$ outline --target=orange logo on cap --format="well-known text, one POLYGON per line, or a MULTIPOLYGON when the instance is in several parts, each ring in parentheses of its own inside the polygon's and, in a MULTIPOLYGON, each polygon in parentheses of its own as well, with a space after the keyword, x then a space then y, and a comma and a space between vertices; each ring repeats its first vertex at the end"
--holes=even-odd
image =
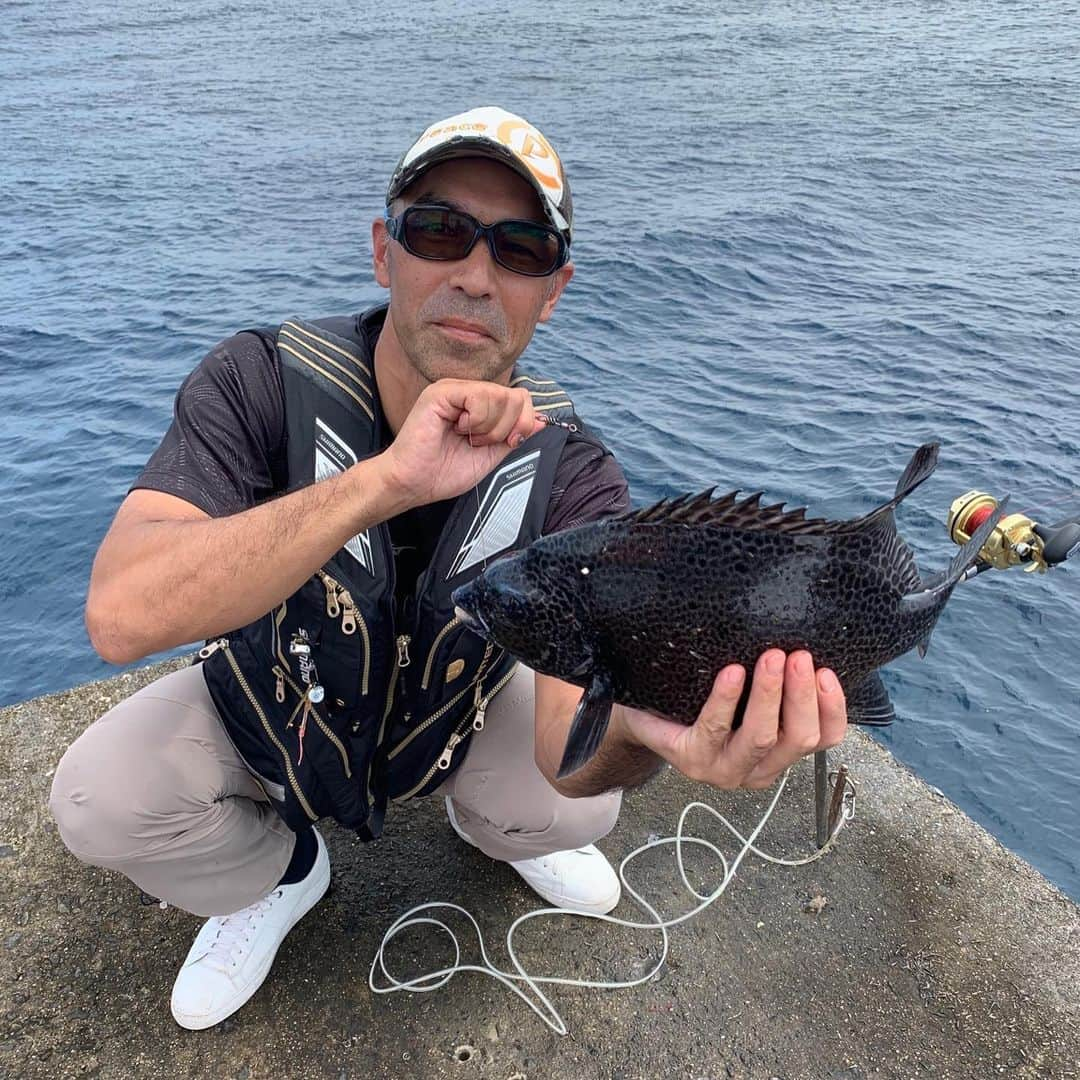
POLYGON ((561 162, 553 149, 541 133, 522 120, 503 121, 497 129, 497 138, 518 155, 541 184, 561 195, 564 184, 561 162))

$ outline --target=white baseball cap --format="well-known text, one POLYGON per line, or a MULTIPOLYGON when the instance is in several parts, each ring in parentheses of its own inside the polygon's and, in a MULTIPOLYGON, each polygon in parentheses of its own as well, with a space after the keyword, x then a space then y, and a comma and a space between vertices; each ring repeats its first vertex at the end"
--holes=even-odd
POLYGON ((572 199, 561 161, 549 142, 538 129, 524 119, 497 106, 483 106, 445 119, 429 126, 403 155, 391 176, 386 196, 387 205, 430 167, 447 160, 463 157, 488 157, 506 164, 530 183, 537 192, 546 215, 551 223, 570 242, 572 234, 572 199))

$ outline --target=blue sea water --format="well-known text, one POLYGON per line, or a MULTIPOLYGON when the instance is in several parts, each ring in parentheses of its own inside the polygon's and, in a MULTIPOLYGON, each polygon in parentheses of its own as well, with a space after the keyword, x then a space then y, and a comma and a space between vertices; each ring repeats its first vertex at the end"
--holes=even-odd
MULTIPOLYGON (((913 447, 932 437, 943 441, 939 472, 901 507, 900 527, 927 572, 941 568, 952 554, 942 524, 950 499, 974 486, 1014 496, 1014 506, 1051 521, 1080 510, 1080 14, 1072 4, 737 0, 728 3, 484 2, 274 4, 217 0, 0 3, 0 704, 111 674, 89 645, 80 619, 92 557, 116 507, 168 424, 175 388, 212 343, 242 327, 363 308, 382 296, 371 279, 369 229, 394 161, 426 123, 477 104, 498 103, 537 122, 563 154, 576 199, 576 275, 552 323, 537 332, 530 362, 558 376, 620 455, 637 502, 711 485, 757 489, 832 516, 856 516, 888 496, 913 447)), ((1076 898, 1080 896, 1080 687, 1075 630, 1080 612, 1080 563, 1044 576, 990 573, 959 589, 942 617, 926 660, 909 654, 889 667, 885 679, 903 720, 881 736, 893 752, 1076 898)))

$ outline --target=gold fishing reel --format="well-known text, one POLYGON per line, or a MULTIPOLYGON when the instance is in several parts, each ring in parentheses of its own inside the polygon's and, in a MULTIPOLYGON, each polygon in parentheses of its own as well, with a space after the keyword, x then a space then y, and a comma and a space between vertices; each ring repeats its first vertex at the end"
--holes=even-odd
MULTIPOLYGON (((1036 531, 1036 523, 1023 513, 1011 513, 1001 518, 980 550, 979 559, 994 568, 1004 569, 1023 564, 1026 571, 1044 572, 1049 568, 1044 552, 1044 540, 1036 531)), ((998 506, 998 500, 986 493, 973 490, 955 499, 951 505, 947 520, 947 526, 950 537, 957 545, 963 545, 998 506)))

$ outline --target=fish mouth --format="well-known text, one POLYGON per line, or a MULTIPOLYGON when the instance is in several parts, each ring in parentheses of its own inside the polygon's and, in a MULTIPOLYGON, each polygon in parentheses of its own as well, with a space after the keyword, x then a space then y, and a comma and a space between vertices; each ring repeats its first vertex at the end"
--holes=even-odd
POLYGON ((479 614, 471 612, 459 605, 454 605, 455 616, 469 629, 486 638, 490 636, 490 628, 479 614))

